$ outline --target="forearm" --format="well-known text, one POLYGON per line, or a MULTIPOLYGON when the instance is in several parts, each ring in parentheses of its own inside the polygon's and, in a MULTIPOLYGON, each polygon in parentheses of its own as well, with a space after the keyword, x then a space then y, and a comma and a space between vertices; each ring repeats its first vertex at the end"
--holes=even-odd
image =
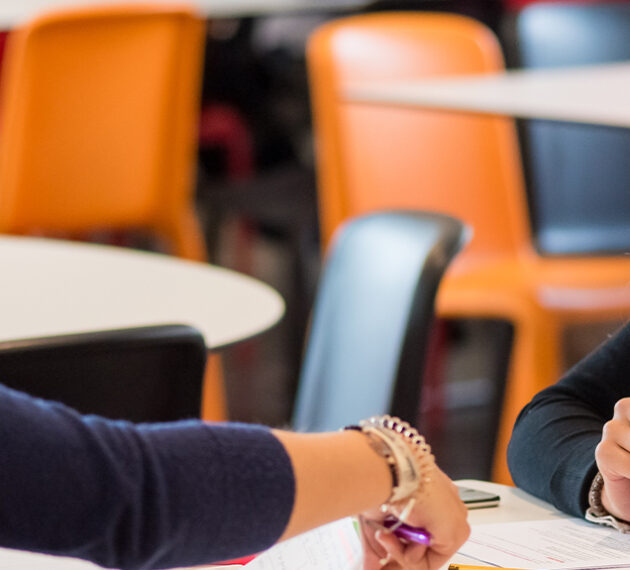
POLYGON ((208 563, 262 550, 277 540, 288 522, 293 500, 293 481, 291 465, 282 445, 263 427, 232 425, 208 425, 198 421, 140 427, 82 416, 63 406, 42 402, 0 387, 0 546, 80 557, 102 565, 120 568, 160 568, 208 563))
POLYGON ((516 423, 508 450, 508 462, 514 483, 525 490, 551 503, 561 510, 576 516, 582 516, 587 505, 587 492, 596 470, 594 452, 601 436, 602 421, 575 401, 546 393, 538 396, 523 410, 516 423))
POLYGON ((292 462, 296 484, 296 493, 293 509, 289 523, 282 536, 283 539, 328 522, 374 508, 385 502, 392 490, 392 477, 386 462, 368 445, 368 440, 363 434, 353 431, 318 434, 300 434, 274 430, 274 435, 282 442, 292 462))
MULTIPOLYGON (((392 494, 393 478, 386 459, 373 450, 366 435, 353 431, 322 434, 299 434, 237 424, 208 424, 198 421, 136 426, 82 415, 61 405, 30 398, 0 385, 0 546, 85 558, 102 566, 126 569, 149 569, 198 565, 261 551, 277 541, 345 516, 370 511, 377 525, 383 515, 375 509, 392 494)), ((427 556, 429 570, 437 570, 467 537, 466 512, 452 483, 434 466, 430 455, 424 455, 432 469, 405 468, 416 461, 407 438, 390 448, 397 448, 398 503, 390 506, 395 514, 402 513, 400 502, 414 495, 408 523, 426 528, 434 537, 430 549, 391 541, 380 554, 371 548, 366 557, 366 569, 379 568, 378 559, 387 551, 408 567, 407 561, 427 556), (425 476, 431 491, 424 495, 425 476)))
POLYGON ((552 503, 559 508, 577 516, 583 515, 587 502, 588 489, 596 471, 595 460, 595 449, 601 438, 603 426, 612 416, 615 403, 630 393, 630 326, 625 327, 574 367, 556 384, 539 393, 523 411, 516 422, 508 452, 508 460, 514 482, 528 491, 552 503))

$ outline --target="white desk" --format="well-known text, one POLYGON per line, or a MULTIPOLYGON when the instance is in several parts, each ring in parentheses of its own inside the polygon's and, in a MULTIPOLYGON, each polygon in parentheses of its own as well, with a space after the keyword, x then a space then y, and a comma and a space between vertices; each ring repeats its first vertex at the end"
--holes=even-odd
POLYGON ((513 71, 497 75, 485 75, 450 78, 428 79, 411 82, 387 82, 357 85, 348 88, 343 95, 347 101, 427 108, 433 108, 515 116, 523 118, 536 118, 624 127, 630 127, 630 62, 584 67, 513 71))
POLYGON ((457 484, 463 486, 470 487, 495 493, 501 497, 500 506, 495 508, 479 509, 469 511, 469 521, 471 525, 534 520, 549 520, 559 518, 568 518, 568 516, 542 500, 538 499, 518 488, 485 481, 471 480, 457 480, 457 484))
MULTIPOLYGON (((201 14, 210 18, 233 18, 290 13, 302 13, 330 11, 337 11, 361 7, 368 4, 370 0, 187 0, 190 5, 197 8, 201 14)), ((101 4, 108 0, 2 0, 0 4, 0 28, 11 28, 24 22, 45 11, 73 6, 85 6, 101 4)), ((154 0, 158 3, 172 4, 172 0, 154 0)), ((112 4, 123 0, 111 0, 112 4)))
POLYGON ((97 245, 35 238, 0 236, 0 340, 14 339, 154 324, 179 323, 192 325, 202 332, 209 348, 218 348, 253 336, 272 327, 284 314, 284 302, 276 291, 259 281, 238 273, 207 264, 191 262, 163 255, 97 245))

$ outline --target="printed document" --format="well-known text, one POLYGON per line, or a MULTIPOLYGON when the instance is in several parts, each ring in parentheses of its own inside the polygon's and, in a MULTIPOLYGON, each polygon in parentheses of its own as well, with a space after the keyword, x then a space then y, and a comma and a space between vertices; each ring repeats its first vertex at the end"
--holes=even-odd
POLYGON ((502 567, 532 570, 630 568, 630 536, 609 528, 597 525, 575 518, 479 525, 473 528, 469 539, 459 552, 484 564, 502 567))

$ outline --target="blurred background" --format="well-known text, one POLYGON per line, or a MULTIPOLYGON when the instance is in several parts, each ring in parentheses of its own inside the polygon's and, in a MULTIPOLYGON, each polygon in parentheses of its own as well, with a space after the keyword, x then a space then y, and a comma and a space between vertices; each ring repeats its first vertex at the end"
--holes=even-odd
MULTIPOLYGON (((350 0, 339 2, 305 1, 300 9, 273 9, 271 0, 267 8, 246 8, 237 13, 208 18, 204 25, 204 54, 195 167, 194 198, 210 263, 244 272, 274 286, 286 300, 286 313, 279 325, 255 338, 221 350, 229 419, 278 426, 290 425, 305 335, 323 261, 316 170, 316 155, 306 55, 307 40, 323 23, 349 15, 390 11, 461 14, 484 24, 497 37, 508 68, 526 69, 630 60, 630 3, 587 0, 568 2, 513 0, 350 0)), ((630 140, 625 129, 517 120, 516 125, 527 190, 528 223, 539 255, 570 258, 625 257, 630 249, 630 185, 627 174, 630 140)), ((424 393, 419 426, 432 445, 441 466, 452 478, 490 479, 498 421, 514 336, 513 324, 499 319, 465 318, 439 321, 444 354, 442 369, 431 371, 443 378, 442 405, 429 407, 430 392, 424 393)), ((567 369, 613 332, 628 316, 620 312, 610 318, 572 323, 561 332, 561 369, 567 369)), ((163 250, 143 233, 121 238, 115 233, 89 237, 120 245, 163 250)), ((0 36, 0 47, 11 44, 11 31, 0 36)), ((6 48, 5 66, 12 52, 6 48)))

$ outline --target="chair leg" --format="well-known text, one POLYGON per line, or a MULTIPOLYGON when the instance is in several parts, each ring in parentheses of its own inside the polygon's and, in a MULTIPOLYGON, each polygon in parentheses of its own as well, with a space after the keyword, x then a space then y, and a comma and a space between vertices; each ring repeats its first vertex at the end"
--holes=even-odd
POLYGON ((158 232, 165 234, 172 249, 172 254, 178 257, 194 261, 207 262, 208 258, 204 235, 195 212, 187 209, 178 216, 177 220, 162 228, 158 228, 158 232))
POLYGON ((228 418, 228 414, 223 377, 222 362, 218 354, 209 353, 207 361, 203 388, 201 418, 207 421, 226 421, 228 418))
POLYGON ((513 484, 507 465, 506 452, 516 418, 521 410, 537 392, 555 382, 561 370, 562 354, 561 329, 551 316, 532 307, 528 317, 515 324, 514 339, 497 435, 493 464, 493 481, 505 484, 513 484))
POLYGON ((439 438, 443 428, 445 412, 445 401, 446 361, 448 350, 448 338, 449 324, 446 320, 438 318, 433 323, 432 332, 426 352, 426 362, 421 385, 420 407, 418 420, 426 437, 431 441, 439 438))

